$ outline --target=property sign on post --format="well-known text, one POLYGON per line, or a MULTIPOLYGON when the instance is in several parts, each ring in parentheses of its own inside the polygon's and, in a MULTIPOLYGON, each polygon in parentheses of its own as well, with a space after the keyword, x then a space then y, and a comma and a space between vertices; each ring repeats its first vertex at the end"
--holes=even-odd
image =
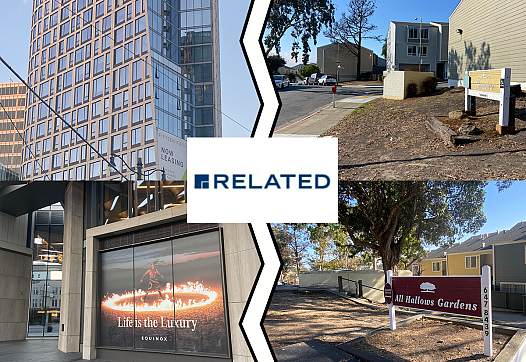
MULTIPOLYGON (((459 315, 463 315, 482 318, 484 339, 484 353, 487 357, 492 355, 492 322, 491 299, 490 267, 485 265, 482 269, 482 275, 476 276, 430 276, 390 277, 390 271, 388 271, 387 278, 392 289, 391 293, 386 293, 392 295, 392 302, 390 306, 390 317, 394 317, 394 310, 391 312, 391 306, 397 306, 421 309, 459 315)), ((391 324, 391 329, 395 330, 396 326, 391 324)))
POLYGON ((511 68, 504 68, 496 70, 479 70, 466 72, 464 77, 465 97, 465 111, 473 111, 474 104, 471 100, 472 97, 479 97, 500 101, 499 116, 499 123, 496 130, 501 134, 506 134, 514 131, 514 126, 510 125, 509 113, 510 101, 510 90, 511 68))

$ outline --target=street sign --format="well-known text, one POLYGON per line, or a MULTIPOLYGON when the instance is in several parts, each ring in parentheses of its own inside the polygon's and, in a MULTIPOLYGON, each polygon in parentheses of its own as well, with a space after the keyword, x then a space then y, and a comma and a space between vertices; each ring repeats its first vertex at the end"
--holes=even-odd
POLYGON ((475 113, 475 97, 479 97, 489 99, 500 101, 499 114, 499 123, 496 130, 501 134, 506 134, 515 132, 514 119, 510 120, 510 90, 511 68, 504 68, 495 70, 479 70, 466 72, 464 77, 465 97, 465 111, 475 113))

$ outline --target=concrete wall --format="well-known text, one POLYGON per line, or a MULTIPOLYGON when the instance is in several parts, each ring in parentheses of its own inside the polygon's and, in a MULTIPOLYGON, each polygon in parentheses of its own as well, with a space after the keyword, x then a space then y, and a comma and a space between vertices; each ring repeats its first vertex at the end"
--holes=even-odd
POLYGON ((22 340, 26 338, 28 325, 28 316, 31 282, 32 258, 32 253, 30 248, 26 248, 27 222, 27 216, 15 217, 0 212, 0 341, 17 340, 22 340))
POLYGON ((526 51, 526 38, 523 34, 526 30, 526 25, 524 21, 526 13, 526 2, 522 0, 509 0, 504 3, 495 0, 462 0, 450 16, 449 71, 450 86, 457 86, 462 85, 462 80, 466 71, 507 68, 511 68, 511 82, 526 85, 526 64, 523 59, 526 51), (463 34, 457 33, 457 28, 461 30, 463 34))
MULTIPOLYGON (((382 303, 384 302, 383 291, 385 283, 384 271, 379 271, 367 270, 363 271, 341 270, 332 270, 330 271, 322 271, 300 272, 300 277, 299 286, 305 288, 338 288, 338 276, 357 281, 362 279, 364 297, 373 301, 382 303), (377 288, 378 290, 365 287, 367 286, 377 288)), ((356 293, 355 283, 343 280, 343 286, 345 291, 349 291, 356 293)), ((412 276, 411 272, 407 270, 403 270, 398 272, 400 276, 412 276)))
POLYGON ((398 99, 398 100, 406 98, 407 92, 407 87, 412 81, 418 85, 418 93, 422 93, 424 91, 422 83, 429 77, 433 77, 434 73, 430 72, 396 71, 392 71, 390 72, 384 71, 383 98, 390 99, 398 99))
MULTIPOLYGON (((239 326, 239 321, 260 266, 259 258, 249 228, 247 224, 223 224, 224 246, 224 255, 230 336, 232 347, 232 362, 253 362, 248 346, 245 341, 239 326)), ((97 313, 98 266, 99 248, 99 238, 111 235, 116 235, 175 221, 186 218, 187 204, 163 210, 111 224, 86 230, 86 265, 85 288, 83 351, 83 359, 97 359, 96 339, 97 313)), ((159 358, 163 358, 163 354, 159 354, 159 358)), ((108 354, 108 349, 103 351, 108 354)))

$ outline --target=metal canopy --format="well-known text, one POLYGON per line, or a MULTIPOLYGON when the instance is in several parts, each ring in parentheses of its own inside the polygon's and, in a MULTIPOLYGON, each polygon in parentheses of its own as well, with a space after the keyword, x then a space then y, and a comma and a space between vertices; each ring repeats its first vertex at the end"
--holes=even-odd
POLYGON ((0 212, 2 212, 17 217, 40 209, 58 202, 64 202, 65 196, 65 192, 68 182, 66 181, 40 181, 36 182, 0 182, 0 212))

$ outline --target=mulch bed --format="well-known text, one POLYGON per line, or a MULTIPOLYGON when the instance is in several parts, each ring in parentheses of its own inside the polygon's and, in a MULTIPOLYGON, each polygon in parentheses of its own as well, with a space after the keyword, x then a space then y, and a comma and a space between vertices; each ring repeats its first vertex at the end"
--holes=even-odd
MULTIPOLYGON (((389 325, 388 310, 369 308, 351 301, 323 291, 307 291, 295 292, 275 291, 264 322, 264 327, 273 348, 277 348, 314 339, 318 339, 334 345, 349 342, 357 337, 361 337, 374 330, 389 325)), ((399 325, 396 331, 383 331, 366 340, 348 345, 398 362, 416 361, 420 362, 465 361, 492 361, 483 355, 483 342, 481 330, 450 323, 424 318, 405 325, 399 325)), ((494 357, 504 346, 511 336, 494 334, 494 357)), ((398 322, 412 315, 397 311, 396 316, 398 322)))
POLYGON ((513 180, 526 178, 526 98, 518 98, 516 104, 516 134, 500 136, 494 131, 498 120, 499 102, 477 98, 477 117, 472 117, 472 122, 484 131, 481 141, 454 147, 445 143, 425 126, 426 115, 434 115, 457 132, 461 123, 448 122, 447 115, 451 111, 464 109, 464 88, 441 89, 431 95, 401 100, 376 99, 365 104, 322 135, 336 137, 339 141, 339 179, 344 180, 394 180, 407 179, 430 180, 513 180))
POLYGON ((423 318, 399 327, 394 331, 385 331, 357 343, 348 345, 388 359, 394 362, 442 362, 453 361, 457 362, 472 361, 492 361, 512 336, 494 333, 493 338, 493 357, 483 356, 484 344, 481 330, 446 322, 423 318))

